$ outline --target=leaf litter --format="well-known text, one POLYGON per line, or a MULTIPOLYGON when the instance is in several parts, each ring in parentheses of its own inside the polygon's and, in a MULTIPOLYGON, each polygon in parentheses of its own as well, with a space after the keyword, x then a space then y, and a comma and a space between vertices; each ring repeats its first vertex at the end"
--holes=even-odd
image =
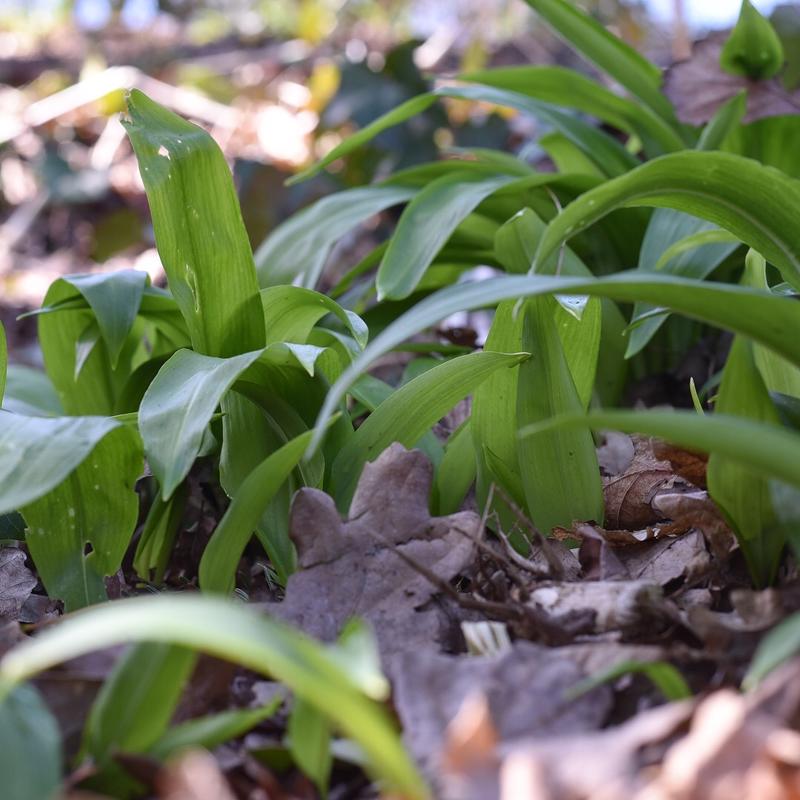
MULTIPOLYGON (((430 515, 433 468, 425 455, 396 444, 366 465, 346 518, 342 519, 331 497, 316 489, 302 488, 291 503, 290 532, 299 565, 282 594, 258 590, 258 569, 239 569, 238 580, 251 593, 251 603, 322 641, 331 643, 354 616, 367 621, 374 634, 391 701, 409 750, 438 798, 693 800, 702 796, 783 800, 800 796, 800 661, 775 672, 756 693, 742 696, 730 688, 739 684, 761 636, 800 603, 788 577, 774 589, 751 590, 735 539, 704 489, 704 459, 646 438, 609 434, 599 450, 608 514, 604 520, 577 521, 545 541, 531 533, 530 554, 514 551, 492 520, 468 508, 444 517, 430 515), (668 703, 643 675, 625 674, 575 696, 577 686, 624 663, 672 663, 693 689, 704 693, 689 701, 668 703)), ((188 751, 167 765, 133 754, 117 754, 117 763, 157 797, 211 800, 212 797, 312 798, 317 795, 312 783, 288 767, 285 733, 291 702, 278 685, 208 657, 201 658, 177 708, 175 722, 227 709, 258 707, 280 695, 284 706, 244 736, 213 749, 188 751)), ((74 660, 42 675, 36 682, 66 735, 66 753, 76 753, 81 727, 98 689, 119 655, 119 649, 74 660)), ((52 602, 38 592, 36 578, 26 566, 24 550, 0 549, 0 598, 11 643, 21 636, 27 610, 51 602, 51 609, 32 620, 36 628, 53 615, 52 602)), ((376 797, 375 790, 345 751, 337 750, 331 797, 376 797)), ((191 589, 196 559, 180 558, 180 584, 191 589)), ((132 574, 119 577, 124 591, 135 591, 132 574)))

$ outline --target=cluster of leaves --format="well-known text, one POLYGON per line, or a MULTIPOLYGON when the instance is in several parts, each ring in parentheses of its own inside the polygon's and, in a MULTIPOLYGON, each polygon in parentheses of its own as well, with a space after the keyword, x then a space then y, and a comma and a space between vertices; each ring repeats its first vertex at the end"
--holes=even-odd
MULTIPOLYGON (((447 98, 507 107, 535 118, 550 130, 539 141, 558 169, 544 173, 500 151, 472 150, 398 172, 380 183, 329 195, 283 224, 252 255, 225 159, 208 134, 134 91, 129 96, 127 130, 139 162, 170 291, 157 289, 138 271, 62 278, 53 284, 39 313, 39 336, 49 381, 13 368, 0 425, 0 513, 23 517, 27 549, 49 594, 73 611, 106 600, 105 578, 119 570, 140 516, 136 484, 147 460, 157 490, 135 550, 134 567, 142 580, 160 583, 178 531, 190 469, 200 456, 216 459, 220 485, 232 501, 201 557, 198 583, 206 595, 230 595, 241 555, 255 532, 282 584, 295 569, 296 556, 288 533, 289 503, 298 486, 322 488, 346 511, 363 467, 392 442, 423 448, 437 468, 432 510, 442 515, 455 511, 474 482, 479 506, 491 502, 501 525, 514 528, 508 497, 544 532, 580 520, 603 520, 603 497, 592 429, 609 428, 653 434, 709 453, 708 488, 736 534, 756 585, 769 584, 800 515, 800 344, 800 307, 792 297, 800 287, 800 165, 795 154, 765 144, 800 128, 800 116, 767 118, 745 126, 746 93, 730 99, 701 130, 681 123, 660 87, 660 71, 564 0, 527 0, 554 30, 628 93, 621 97, 591 78, 557 67, 502 68, 470 73, 404 103, 357 132, 296 180, 315 174, 384 131, 447 98), (661 341, 691 341, 698 328, 672 312, 735 333, 725 366, 706 392, 718 386, 713 412, 615 411, 632 361, 646 370, 661 341), (376 213, 403 204, 395 232, 325 294, 317 291, 329 251, 345 233, 376 213), (484 350, 469 353, 418 336, 452 313, 488 307, 496 309, 484 350), (365 373, 377 359, 398 348, 426 352, 398 389, 365 373), (473 396, 471 415, 442 446, 430 428, 467 395, 473 396), (495 277, 475 282, 463 280, 478 263, 495 269, 495 277)), ((289 629, 214 597, 122 600, 82 614, 15 650, 1 662, 5 690, 61 659, 120 641, 144 641, 123 658, 98 700, 85 731, 83 753, 105 768, 114 749, 164 755, 177 743, 221 741, 259 721, 261 713, 197 722, 192 730, 166 728, 198 648, 282 679, 297 695, 290 729, 297 762, 322 785, 330 767, 327 744, 332 724, 359 744, 371 773, 413 797, 426 792, 381 704, 387 692, 364 632, 350 630, 336 646, 322 647, 289 629)), ((772 78, 783 60, 778 39, 746 0, 740 22, 724 50, 722 63, 756 81, 772 78)), ((17 688, 1 708, 10 719, 34 699, 17 688)))

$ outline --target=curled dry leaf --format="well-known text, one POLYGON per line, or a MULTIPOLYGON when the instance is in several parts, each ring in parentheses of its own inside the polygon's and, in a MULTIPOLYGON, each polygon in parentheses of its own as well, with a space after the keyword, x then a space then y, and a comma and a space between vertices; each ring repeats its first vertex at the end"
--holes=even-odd
POLYGON ((25 565, 25 555, 23 551, 13 547, 5 547, 0 550, 0 618, 7 618, 13 620, 17 620, 23 607, 37 584, 37 579, 25 565))
POLYGON ((297 549, 299 569, 287 582, 285 601, 272 607, 274 613, 323 641, 335 640, 345 622, 356 615, 372 624, 385 665, 396 653, 443 644, 451 634, 459 638, 458 623, 430 600, 439 590, 411 564, 419 564, 446 583, 470 567, 475 558, 480 519, 469 510, 444 517, 430 517, 428 499, 432 478, 432 465, 422 453, 394 444, 364 469, 346 522, 342 521, 330 496, 313 489, 302 489, 296 495, 291 509, 290 532, 297 549))
POLYGON ((157 780, 160 800, 235 800, 235 796, 231 790, 214 757, 203 749, 193 749, 183 753, 176 759, 168 764, 159 774, 157 780))

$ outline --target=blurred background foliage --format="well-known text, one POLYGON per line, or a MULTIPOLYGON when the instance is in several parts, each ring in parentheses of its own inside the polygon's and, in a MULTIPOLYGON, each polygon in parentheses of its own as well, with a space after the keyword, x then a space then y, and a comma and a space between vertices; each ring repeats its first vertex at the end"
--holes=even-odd
MULTIPOLYGON (((533 122, 491 106, 447 102, 383 134, 328 173, 293 188, 283 186, 287 176, 325 154, 346 135, 434 83, 435 78, 481 67, 533 63, 581 67, 569 48, 549 34, 521 0, 295 0, 0 0, 0 317, 7 325, 13 359, 36 363, 31 320, 14 321, 19 312, 39 304, 48 285, 61 274, 133 267, 147 270, 157 283, 163 280, 137 167, 118 119, 126 87, 137 86, 163 104, 207 127, 219 142, 235 173, 246 223, 254 249, 276 224, 304 205, 333 190, 374 180, 400 168, 432 159, 441 147, 476 146, 503 148, 537 160, 533 122)), ((738 12, 736 3, 671 0, 582 0, 581 5, 609 28, 664 66, 689 55, 691 38, 704 35, 725 5, 730 23, 738 12)), ((343 269, 355 264, 392 220, 389 211, 340 244, 333 256, 343 269)), ((800 52, 800 13, 795 3, 772 11, 789 51, 800 52)))

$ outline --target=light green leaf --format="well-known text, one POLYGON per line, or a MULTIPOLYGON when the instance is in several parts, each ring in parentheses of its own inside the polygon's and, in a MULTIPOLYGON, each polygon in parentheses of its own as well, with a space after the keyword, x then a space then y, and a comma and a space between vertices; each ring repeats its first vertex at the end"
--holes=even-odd
MULTIPOLYGON (((119 425, 101 438, 91 451, 63 481, 44 495, 41 486, 34 486, 41 497, 19 508, 27 524, 26 543, 49 596, 63 600, 67 611, 106 600, 103 577, 112 575, 119 569, 137 523, 139 503, 135 484, 143 470, 141 443, 134 428, 119 425)), ((40 443, 37 456, 50 449, 40 443)), ((39 418, 37 422, 57 422, 39 418)), ((63 435, 60 429, 55 435, 63 435)))
POLYGON ((222 398, 246 369, 258 359, 262 351, 256 351, 225 359, 202 355, 191 350, 180 350, 166 362, 146 391, 139 410, 139 425, 147 458, 153 473, 159 480, 163 499, 167 500, 187 475, 200 450, 203 434, 222 398))
POLYGON ((100 331, 107 346, 112 368, 116 368, 122 348, 130 332, 139 310, 144 290, 149 280, 147 272, 132 270, 121 270, 116 272, 79 275, 66 275, 62 279, 79 291, 90 307, 96 319, 100 331))
POLYGON ((640 99, 665 121, 674 125, 674 112, 667 99, 660 91, 661 74, 659 69, 640 55, 630 46, 610 33, 598 22, 566 0, 526 0, 529 6, 536 11, 567 45, 574 49, 603 72, 640 99))
POLYGON ((315 324, 327 314, 333 314, 345 325, 361 348, 366 345, 369 333, 366 325, 360 317, 353 312, 344 309, 337 303, 325 295, 308 289, 288 285, 269 288, 261 291, 261 298, 267 332, 266 343, 285 342, 304 344, 315 324))
POLYGON ((458 512, 471 486, 476 479, 477 463, 471 428, 471 421, 468 419, 451 434, 444 451, 444 455, 436 473, 435 482, 436 500, 434 504, 438 514, 443 516, 458 512))
POLYGON ((57 722, 37 691, 32 686, 24 685, 18 687, 0 701, 0 770, 3 776, 3 800, 54 800, 60 794, 62 762, 61 739, 57 722))
POLYGON ((142 580, 157 583, 162 581, 185 506, 187 492, 184 483, 178 489, 167 501, 163 501, 160 490, 155 497, 149 510, 137 546, 133 562, 134 569, 142 580))
POLYGON ((257 249, 254 258, 261 287, 288 284, 302 274, 304 286, 313 287, 317 283, 333 245, 351 230, 371 217, 392 206, 406 202, 414 196, 416 188, 400 185, 379 185, 346 190, 327 196, 298 212, 276 228, 257 249))
POLYGON ((83 733, 82 752, 102 768, 107 765, 115 753, 144 753, 164 734, 197 659, 197 655, 193 650, 162 642, 143 642, 135 645, 119 659, 103 684, 90 710, 83 733))
MULTIPOLYGON (((800 364, 800 306, 792 300, 745 288, 659 275, 644 275, 634 271, 599 279, 541 276, 504 276, 470 284, 459 284, 439 291, 416 304, 379 334, 342 374, 329 391, 317 419, 317 425, 322 424, 336 409, 351 383, 377 358, 416 334, 455 312, 491 306, 504 300, 546 294, 590 294, 628 302, 639 301, 656 303, 687 315, 742 334, 770 347, 795 364, 800 364)), ((308 451, 313 453, 323 436, 319 430, 308 451)))
POLYGON ((674 129, 649 108, 617 95, 596 81, 575 70, 557 66, 541 66, 537 65, 491 68, 458 75, 459 80, 478 83, 523 94, 554 105, 569 107, 590 115, 630 134, 637 135, 644 143, 645 149, 652 158, 665 152, 684 149, 685 145, 674 129))
POLYGON ((411 759, 402 747, 398 734, 388 714, 380 703, 366 697, 354 684, 336 660, 329 657, 327 649, 286 626, 252 609, 224 600, 188 594, 133 598, 104 605, 70 617, 9 651, 0 662, 0 687, 7 691, 14 685, 58 663, 94 650, 132 641, 166 642, 200 650, 234 662, 286 684, 290 689, 326 714, 337 727, 359 744, 367 756, 370 772, 394 790, 416 800, 430 796, 411 759))
POLYGON ((741 120, 746 112, 747 100, 747 92, 744 89, 718 108, 711 120, 705 126, 697 143, 696 150, 707 151, 723 149, 722 144, 730 134, 739 128, 741 120))
POLYGON ((2 406, 4 410, 27 416, 59 416, 64 414, 57 395, 52 383, 43 371, 22 365, 16 364, 10 364, 7 369, 5 389, 2 406))
POLYGON ((330 747, 331 743, 331 727, 326 717, 312 705, 301 698, 297 698, 288 721, 287 733, 290 752, 296 764, 313 782, 322 796, 326 796, 333 759, 330 747))
POLYGON ((199 578, 202 589, 207 592, 229 593, 234 587, 236 568, 243 552, 271 499, 287 479, 300 460, 311 438, 313 430, 296 437, 270 455, 252 471, 239 487, 229 507, 214 532, 202 556, 199 569, 199 578))
POLYGON ((230 172, 220 148, 203 129, 186 121, 151 100, 138 90, 132 90, 128 96, 129 121, 124 123, 135 152, 151 209, 157 247, 173 294, 188 326, 194 348, 203 354, 221 357, 237 355, 264 346, 264 330, 254 263, 230 172))
POLYGON ((758 12, 749 0, 742 0, 739 18, 736 25, 723 46, 720 56, 720 66, 731 74, 744 76, 753 80, 763 80, 771 78, 780 70, 784 62, 784 54, 781 42, 776 32, 768 20, 758 12))
POLYGON ((800 204, 800 184, 777 170, 748 159, 726 153, 688 151, 661 157, 586 193, 570 204, 548 227, 537 252, 537 263, 544 262, 564 241, 587 228, 613 210, 628 205, 663 206, 686 212, 710 221, 726 229, 762 254, 779 269, 790 284, 800 287, 800 231, 797 226, 794 211, 800 204))
POLYGON ((528 356, 523 353, 512 354, 477 352, 455 358, 429 370, 397 390, 366 419, 342 449, 333 466, 332 493, 340 510, 347 511, 364 465, 375 458, 391 443, 398 442, 407 447, 413 446, 427 430, 446 414, 451 408, 497 369, 514 367, 528 356))
MULTIPOLYGON (((602 520, 604 513, 603 490, 593 439, 589 430, 556 429, 534 437, 525 437, 517 442, 517 459, 528 511, 534 524, 547 536, 555 526, 570 527, 574 521, 602 520)), ((526 305, 521 346, 531 353, 531 357, 520 365, 517 388, 516 421, 520 428, 561 414, 576 413, 584 408, 576 389, 562 348, 554 319, 557 304, 551 296, 530 299, 526 305)))
POLYGON ((0 514, 11 512, 43 496, 60 484, 85 460, 100 441, 120 425, 114 419, 100 417, 67 417, 55 418, 27 417, 2 411, 0 415, 0 452, 4 454, 0 462, 0 514))
POLYGON ((172 754, 184 749, 200 747, 210 750, 224 743, 242 736, 258 724, 274 715, 284 700, 278 695, 265 705, 254 709, 231 710, 216 714, 188 720, 169 729, 148 750, 148 755, 160 760, 165 760, 172 754))
POLYGON ((420 191, 404 210, 379 268, 376 280, 378 298, 401 299, 411 294, 436 255, 460 223, 490 194, 515 180, 516 176, 496 175, 481 176, 470 174, 455 173, 442 176, 420 191))

